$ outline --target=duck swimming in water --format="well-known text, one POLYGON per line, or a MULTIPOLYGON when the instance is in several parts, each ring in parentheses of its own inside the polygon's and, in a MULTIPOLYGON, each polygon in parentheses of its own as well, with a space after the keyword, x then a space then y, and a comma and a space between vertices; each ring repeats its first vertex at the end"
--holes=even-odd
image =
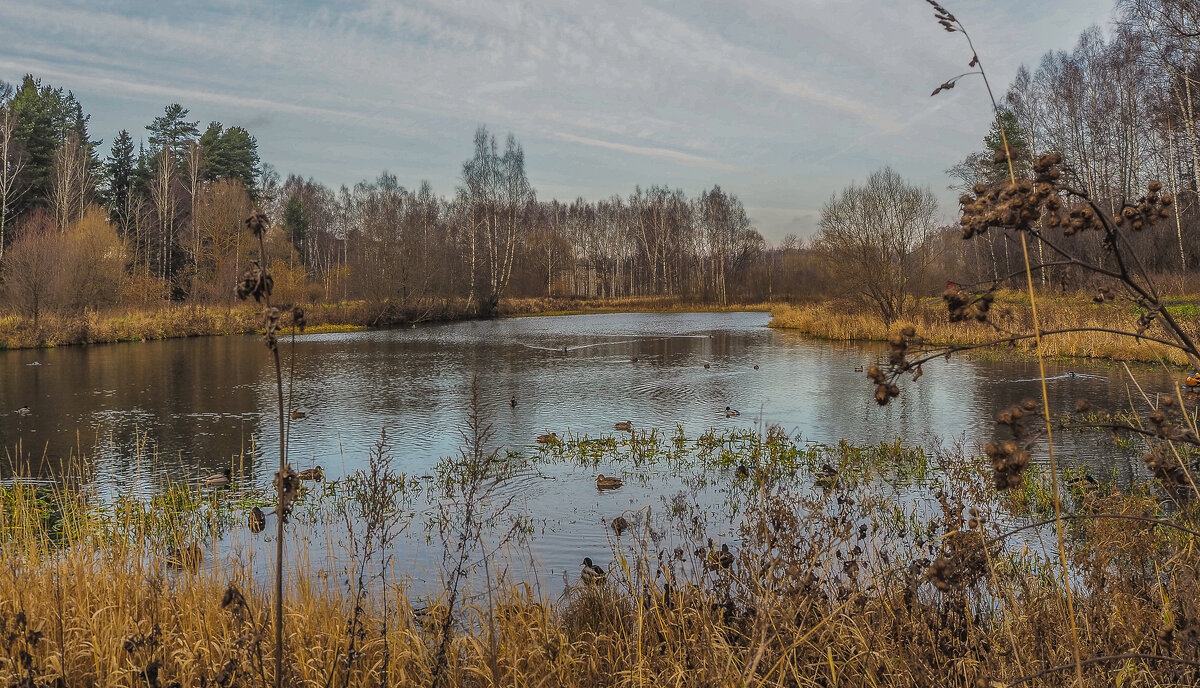
POLYGON ((204 479, 204 485, 208 487, 221 487, 225 486, 231 481, 232 473, 231 469, 226 468, 222 473, 212 475, 204 479))
POLYGON ((248 518, 248 524, 249 530, 253 533, 260 533, 266 528, 266 523, 265 514, 259 506, 254 506, 248 518))
POLYGON ((30 415, 32 412, 28 405, 25 405, 16 410, 17 415, 25 416, 30 415))
POLYGON ((313 468, 300 471, 296 476, 301 480, 308 480, 315 481, 324 479, 322 467, 317 466, 313 468))
POLYGON ((614 424, 614 429, 621 431, 633 431, 633 426, 631 421, 623 421, 614 424))
POLYGON ((607 477, 602 474, 597 477, 596 483, 598 489, 613 489, 621 487, 623 484, 623 479, 612 477, 607 477))
POLYGON ((735 417, 740 415, 740 411, 730 408, 732 407, 726 406, 725 413, 726 417, 735 417))
POLYGON ((827 490, 831 488, 839 479, 839 471, 831 466, 827 463, 823 463, 819 469, 814 472, 815 479, 813 483, 817 486, 827 490))
POLYGON ((610 522, 610 526, 617 536, 620 536, 625 530, 629 529, 630 525, 629 521, 624 516, 619 515, 610 522))
POLYGON ((181 548, 172 548, 168 550, 165 559, 166 564, 173 568, 184 569, 195 572, 199 567, 203 558, 203 552, 197 544, 192 544, 181 548))
POLYGON ((709 570, 728 569, 734 562, 734 556, 729 549, 728 544, 722 544, 720 550, 710 552, 706 563, 705 568, 709 570))

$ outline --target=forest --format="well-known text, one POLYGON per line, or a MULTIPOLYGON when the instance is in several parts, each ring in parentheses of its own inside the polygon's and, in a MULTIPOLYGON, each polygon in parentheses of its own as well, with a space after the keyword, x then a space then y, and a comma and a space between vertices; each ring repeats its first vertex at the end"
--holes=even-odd
MULTIPOLYGON (((401 180, 389 173, 336 189, 296 173, 283 178, 259 158, 256 137, 244 127, 194 121, 186 107, 173 102, 147 125, 117 132, 107 146, 89 128, 90 117, 72 91, 27 74, 19 83, 0 83, 0 266, 6 311, 28 318, 110 309, 151 308, 163 303, 228 304, 254 249, 242 221, 257 207, 273 221, 267 249, 279 295, 287 302, 368 302, 402 310, 428 302, 459 303, 465 315, 492 315, 504 297, 602 298, 661 297, 715 304, 834 299, 862 305, 889 321, 912 300, 939 294, 946 281, 1009 280, 1021 253, 1010 232, 992 232, 984 243, 960 241, 958 227, 942 223, 955 209, 938 207, 929 189, 918 189, 887 169, 830 197, 813 236, 766 242, 736 194, 717 185, 691 195, 667 182, 598 200, 542 199, 528 179, 522 145, 511 133, 501 143, 482 125, 465 151, 457 188, 445 197, 420 180, 401 180), (902 208, 904 197, 921 206, 902 208)), ((1138 235, 1140 256, 1178 292, 1195 292, 1188 278, 1200 257, 1196 236, 1200 159, 1200 47, 1195 4, 1181 0, 1122 0, 1109 27, 1087 29, 1071 52, 1053 52, 1018 72, 1001 99, 1003 125, 1017 165, 1027 169, 1041 152, 1059 151, 1070 164, 1063 170, 1075 187, 1115 208, 1153 179, 1161 179, 1177 199, 1173 218, 1138 235)), ((1008 172, 993 161, 1002 140, 997 124, 976 150, 947 172, 964 192, 1008 172)), ((1085 277, 1067 267, 1039 270, 1041 287, 1065 291, 1089 290, 1085 277)), ((1080 241, 1080 250, 1101 256, 1100 237, 1080 241)))

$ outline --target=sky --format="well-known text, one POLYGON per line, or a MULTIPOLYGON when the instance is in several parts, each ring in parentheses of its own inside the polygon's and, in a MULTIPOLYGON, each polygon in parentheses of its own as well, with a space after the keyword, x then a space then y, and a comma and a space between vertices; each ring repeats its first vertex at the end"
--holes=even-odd
MULTIPOLYGON (((693 195, 718 184, 741 199, 756 227, 773 243, 792 233, 805 238, 816 230, 821 207, 834 194, 885 165, 936 193, 947 221, 956 205, 945 170, 981 146, 990 122, 987 94, 977 76, 934 98, 928 94, 945 79, 965 71, 971 54, 961 35, 944 32, 923 0, 763 0, 662 2, 635 0, 401 0, 210 0, 204 3, 163 0, 3 0, 0 4, 0 79, 17 82, 26 72, 73 91, 91 117, 91 134, 108 142, 122 128, 143 139, 146 125, 171 102, 182 103, 198 121, 246 126, 257 138, 262 158, 284 176, 295 173, 335 187, 377 177, 385 169, 409 187, 428 179, 440 194, 454 193, 477 126, 484 125, 501 140, 511 132, 524 147, 528 175, 542 200, 601 199, 658 183, 693 195)), ((1109 21, 1113 0, 947 0, 943 3, 967 26, 999 97, 1021 64, 1034 65, 1047 50, 1071 50, 1082 29, 1109 21)))

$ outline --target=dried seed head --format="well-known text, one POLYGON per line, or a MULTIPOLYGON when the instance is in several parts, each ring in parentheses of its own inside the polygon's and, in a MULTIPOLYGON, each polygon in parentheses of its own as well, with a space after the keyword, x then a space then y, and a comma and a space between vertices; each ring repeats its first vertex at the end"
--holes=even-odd
POLYGON ((262 236, 265 232, 269 225, 269 221, 266 215, 261 210, 257 210, 245 219, 245 223, 248 229, 257 237, 262 236))

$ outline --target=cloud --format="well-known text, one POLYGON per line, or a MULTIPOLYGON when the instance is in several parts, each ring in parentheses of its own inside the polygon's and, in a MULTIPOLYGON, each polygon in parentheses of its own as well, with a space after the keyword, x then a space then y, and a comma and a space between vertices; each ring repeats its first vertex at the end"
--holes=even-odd
POLYGON ((878 103, 874 104, 863 102, 797 81, 786 81, 770 75, 739 68, 735 68, 730 71, 736 76, 747 79, 783 94, 818 104, 843 113, 851 115, 862 121, 870 124, 884 133, 897 131, 901 126, 878 103))
MULTIPOLYGON (((411 122, 402 119, 363 112, 348 108, 343 109, 322 107, 258 97, 138 81, 98 75, 87 75, 86 86, 74 90, 89 92, 118 90, 122 93, 156 97, 177 102, 192 103, 198 102, 252 113, 264 110, 316 117, 333 122, 354 122, 389 131, 403 130, 417 133, 411 122)), ((0 69, 13 72, 30 71, 40 78, 44 77, 57 83, 69 84, 80 76, 79 72, 58 69, 43 63, 18 62, 0 58, 0 69)), ((264 115, 256 114, 248 122, 268 122, 264 115)))
POLYGON ((730 170, 735 168, 711 158, 682 152, 660 147, 631 145, 595 139, 562 132, 558 132, 553 136, 560 140, 583 145, 608 149, 636 155, 656 158, 692 167, 698 167, 707 169, 730 170))
MULTIPOLYGON (((931 104, 927 92, 963 63, 963 47, 932 21, 926 5, 862 0, 744 0, 738 3, 670 3, 649 0, 306 0, 303 10, 287 0, 220 0, 187 6, 150 0, 0 0, 0 78, 13 79, 30 72, 79 95, 101 139, 146 121, 146 101, 183 103, 212 119, 251 126, 268 162, 299 174, 328 173, 327 184, 351 184, 384 166, 431 178, 445 192, 452 190, 460 155, 476 125, 511 132, 527 146, 531 176, 593 199, 629 193, 634 180, 650 178, 694 191, 716 182, 756 207, 755 220, 768 237, 795 230, 796 217, 808 223, 819 200, 886 163, 940 188, 944 170, 979 145, 988 120, 973 99, 941 96, 931 104)), ((997 84, 1021 62, 1034 63, 1045 50, 1069 48, 1081 29, 1111 13, 1111 0, 1067 0, 1049 9, 1030 3, 974 3, 966 12, 997 84)))

